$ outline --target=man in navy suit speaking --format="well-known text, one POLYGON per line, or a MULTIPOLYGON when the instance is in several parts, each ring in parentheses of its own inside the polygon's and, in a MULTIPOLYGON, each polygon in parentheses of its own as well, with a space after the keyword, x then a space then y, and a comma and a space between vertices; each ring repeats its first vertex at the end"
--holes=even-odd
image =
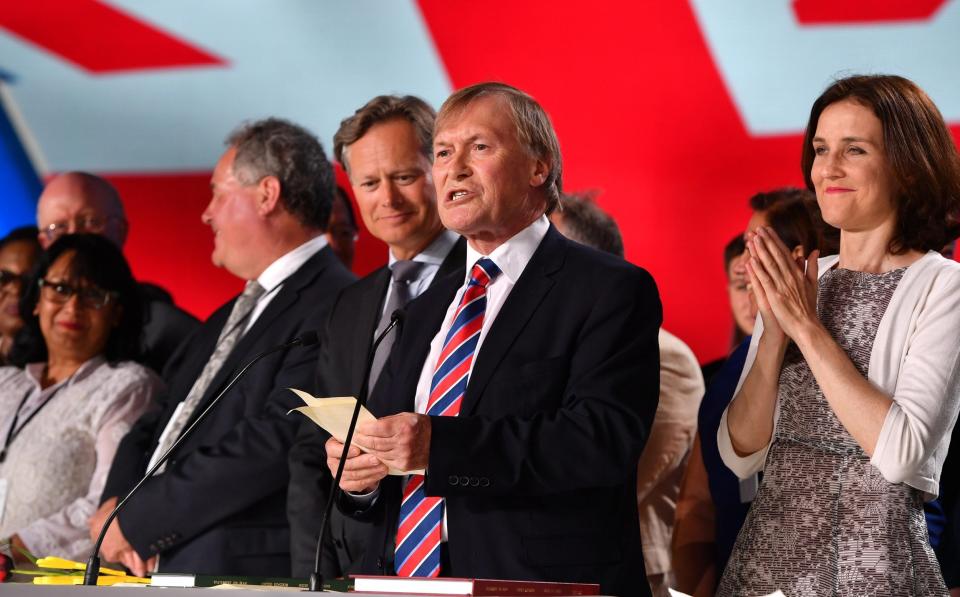
MULTIPOLYGON (((442 224, 467 238, 466 273, 441 279, 408 307, 407 318, 368 406, 379 420, 359 426, 354 440, 370 452, 350 448, 341 487, 347 492, 338 506, 348 515, 373 521, 363 568, 368 573, 408 576, 448 576, 600 583, 603 594, 650 594, 644 576, 635 493, 636 463, 650 430, 658 400, 658 329, 663 315, 655 284, 644 270, 561 237, 545 216, 560 204, 562 160, 554 129, 542 107, 524 92, 500 83, 485 83, 461 90, 448 99, 439 112, 435 130, 433 174, 442 224), (387 476, 390 468, 412 472, 402 476, 387 476)), ((327 442, 328 466, 335 471, 343 447, 333 438, 327 442)))

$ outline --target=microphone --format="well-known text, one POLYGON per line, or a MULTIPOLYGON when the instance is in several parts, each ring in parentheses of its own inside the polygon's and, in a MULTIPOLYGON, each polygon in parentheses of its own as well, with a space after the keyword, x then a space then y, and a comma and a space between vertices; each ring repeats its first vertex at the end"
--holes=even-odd
POLYGON ((324 538, 333 506, 341 493, 340 484, 346 459, 346 455, 351 445, 353 436, 358 420, 361 408, 366 402, 369 389, 369 377, 376 351, 386 336, 397 326, 401 326, 405 318, 405 312, 401 307, 392 312, 390 322, 374 341, 366 366, 361 387, 344 443, 343 454, 340 460, 335 477, 332 482, 330 495, 327 502, 318 535, 314 569, 310 576, 307 589, 312 592, 318 592, 323 591, 323 577, 320 571, 321 553, 324 538))
POLYGON ((100 568, 100 561, 99 552, 107 531, 111 524, 125 505, 137 492, 140 488, 169 458, 174 451, 198 426, 215 407, 220 400, 245 374, 249 368, 265 357, 279 351, 298 346, 310 346, 316 344, 319 339, 318 333, 312 330, 303 333, 298 337, 259 353, 240 370, 225 387, 183 432, 171 446, 161 456, 134 487, 119 501, 102 526, 91 556, 87 563, 83 585, 96 586, 100 568))

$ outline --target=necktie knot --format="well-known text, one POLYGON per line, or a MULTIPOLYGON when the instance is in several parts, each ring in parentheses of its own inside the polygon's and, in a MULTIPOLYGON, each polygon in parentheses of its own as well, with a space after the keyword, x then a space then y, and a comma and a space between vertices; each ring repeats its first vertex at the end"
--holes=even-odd
POLYGON ((485 257, 478 260, 471 270, 471 275, 469 285, 486 287, 502 273, 500 269, 491 259, 485 257))
POLYGON ((254 301, 258 299, 265 291, 265 290, 257 280, 250 280, 246 282, 245 287, 241 295, 242 298, 254 301))
POLYGON ((417 280, 426 264, 422 262, 407 260, 396 260, 390 267, 392 278, 394 282, 399 283, 409 284, 417 280))

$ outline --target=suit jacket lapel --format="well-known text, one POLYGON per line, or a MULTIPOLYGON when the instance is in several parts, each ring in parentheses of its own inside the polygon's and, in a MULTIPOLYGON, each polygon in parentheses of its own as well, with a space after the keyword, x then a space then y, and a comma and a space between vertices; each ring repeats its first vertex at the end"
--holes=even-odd
POLYGON ((243 335, 211 382, 202 400, 194 412, 194 417, 200 413, 203 405, 216 395, 244 362, 254 356, 252 349, 274 320, 288 310, 296 301, 302 288, 313 282, 327 266, 332 252, 327 246, 319 251, 285 280, 277 294, 270 302, 250 329, 243 335))
POLYGON ((460 236, 441 264, 434 279, 431 284, 431 288, 437 281, 458 270, 463 277, 466 265, 466 239, 460 236))
POLYGON ((565 239, 551 226, 549 230, 507 298, 482 343, 470 376, 460 411, 460 415, 470 415, 475 409, 490 378, 554 284, 553 274, 561 268, 565 255, 565 239))
POLYGON ((463 272, 452 272, 441 278, 437 276, 429 290, 412 303, 414 309, 394 346, 392 357, 399 360, 395 369, 400 376, 385 393, 397 398, 399 403, 393 405, 397 412, 405 411, 414 412, 415 393, 422 369, 429 355, 430 344, 442 324, 448 306, 463 283, 463 272))

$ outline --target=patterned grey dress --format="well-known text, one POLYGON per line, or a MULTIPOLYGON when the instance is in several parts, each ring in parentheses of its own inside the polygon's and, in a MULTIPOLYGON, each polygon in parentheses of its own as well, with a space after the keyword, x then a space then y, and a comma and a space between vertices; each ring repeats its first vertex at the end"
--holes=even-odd
MULTIPOLYGON (((758 596, 780 589, 788 596, 948 595, 937 562, 929 544, 920 491, 906 485, 888 483, 834 414, 798 348, 791 343, 786 352, 779 380, 778 398, 780 407, 778 423, 765 465, 763 481, 735 544, 717 594, 724 596, 758 596)), ((840 269, 829 270, 820 279, 817 310, 821 321, 851 359, 860 373, 866 377, 872 346, 881 319, 906 267, 879 275, 840 269)))

